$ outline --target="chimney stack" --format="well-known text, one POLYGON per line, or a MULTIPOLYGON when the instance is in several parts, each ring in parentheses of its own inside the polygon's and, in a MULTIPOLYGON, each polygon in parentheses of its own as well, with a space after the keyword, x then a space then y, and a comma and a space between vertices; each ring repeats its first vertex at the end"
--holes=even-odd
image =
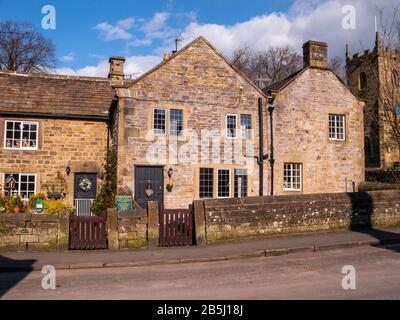
POLYGON ((124 77, 124 66, 125 58, 116 56, 114 56, 109 59, 110 67, 110 69, 108 77, 112 86, 116 86, 123 85, 124 77))
POLYGON ((324 69, 329 69, 328 52, 328 47, 327 43, 323 42, 313 41, 307 41, 303 46, 303 62, 304 68, 309 67, 319 68, 324 69))

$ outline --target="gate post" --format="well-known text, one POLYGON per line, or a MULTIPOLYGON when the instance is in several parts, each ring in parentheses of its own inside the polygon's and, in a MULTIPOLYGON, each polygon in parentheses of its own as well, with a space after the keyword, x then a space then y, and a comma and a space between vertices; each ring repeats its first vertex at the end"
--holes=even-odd
POLYGON ((149 248, 155 248, 159 246, 159 212, 158 205, 157 201, 149 201, 148 204, 148 228, 147 232, 148 236, 148 240, 149 248))
POLYGON ((68 250, 69 248, 69 239, 70 235, 69 224, 70 216, 69 212, 65 211, 64 211, 59 214, 58 220, 57 237, 57 249, 61 251, 68 250))
POLYGON ((109 208, 108 210, 107 208, 107 228, 108 248, 110 250, 119 250, 119 245, 118 224, 118 212, 117 210, 113 208, 109 208))
POLYGON ((204 205, 203 201, 199 200, 195 200, 193 203, 194 215, 194 225, 195 235, 196 245, 199 246, 204 246, 208 243, 206 241, 205 222, 205 218, 204 205))

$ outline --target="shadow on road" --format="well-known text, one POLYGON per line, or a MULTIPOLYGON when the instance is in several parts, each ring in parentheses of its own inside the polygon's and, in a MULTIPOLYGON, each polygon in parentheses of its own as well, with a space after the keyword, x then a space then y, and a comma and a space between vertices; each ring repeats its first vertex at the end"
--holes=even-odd
MULTIPOLYGON (((377 239, 381 243, 376 245, 372 245, 375 247, 379 247, 383 245, 388 245, 396 243, 395 240, 400 240, 400 235, 397 233, 376 229, 372 227, 372 216, 374 212, 374 205, 373 200, 370 195, 366 192, 359 192, 355 193, 347 193, 351 201, 352 210, 350 230, 370 235, 377 239)), ((400 246, 395 247, 385 247, 385 249, 391 250, 395 252, 400 252, 400 246)))
POLYGON ((8 291, 17 284, 25 278, 33 269, 33 265, 37 260, 16 260, 5 257, 0 255, 0 266, 1 270, 0 275, 0 298, 8 291), (17 267, 21 271, 16 271, 13 268, 17 267), (6 272, 8 271, 14 271, 12 272, 6 272))

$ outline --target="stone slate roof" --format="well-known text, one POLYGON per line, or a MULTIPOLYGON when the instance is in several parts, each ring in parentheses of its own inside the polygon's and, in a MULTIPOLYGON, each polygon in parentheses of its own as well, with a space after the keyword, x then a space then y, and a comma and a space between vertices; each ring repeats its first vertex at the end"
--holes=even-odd
POLYGON ((108 118, 108 112, 114 96, 114 89, 110 86, 107 78, 82 77, 45 74, 19 73, 8 72, 0 72, 0 114, 30 114, 40 116, 63 117, 80 117, 104 119, 108 118))

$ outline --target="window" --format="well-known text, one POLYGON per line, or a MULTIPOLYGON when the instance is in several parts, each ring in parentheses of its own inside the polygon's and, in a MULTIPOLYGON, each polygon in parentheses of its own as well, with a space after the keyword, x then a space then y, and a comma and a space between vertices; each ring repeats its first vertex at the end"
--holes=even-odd
POLYGON ((3 175, 3 185, 7 178, 11 175, 12 175, 16 182, 15 187, 15 191, 14 189, 13 194, 21 196, 22 199, 27 200, 28 200, 31 195, 36 193, 36 174, 27 174, 17 173, 19 174, 11 173, 7 173, 3 175))
POLYGON ((154 109, 153 118, 153 134, 160 135, 164 135, 166 132, 166 110, 164 109, 154 109))
POLYGON ((329 139, 334 140, 345 140, 345 116, 343 115, 336 115, 330 114, 329 117, 329 139))
POLYGON ((247 114, 241 114, 240 117, 240 125, 243 139, 248 139, 248 140, 252 139, 252 116, 247 114))
POLYGON ((171 109, 170 112, 170 135, 173 136, 180 136, 182 135, 183 125, 183 110, 177 109, 171 109))
POLYGON ((222 169, 218 170, 218 196, 219 198, 228 197, 230 196, 230 170, 226 169, 222 169))
POLYGON ((7 120, 5 123, 5 138, 4 147, 8 149, 36 150, 38 143, 38 122, 16 121, 7 120))
POLYGON ((248 180, 247 169, 235 169, 234 180, 234 197, 247 197, 247 188, 248 180))
POLYGON ((213 192, 214 170, 211 168, 200 168, 200 195, 199 193, 200 198, 212 198, 213 196, 213 192))
POLYGON ((359 89, 361 90, 366 89, 367 85, 367 78, 365 72, 361 72, 359 78, 359 89))
POLYGON ((302 164, 300 163, 285 163, 284 166, 284 190, 287 191, 301 191, 302 185, 302 164))
POLYGON ((232 139, 236 138, 237 124, 237 115, 233 114, 228 114, 226 118, 226 122, 227 138, 232 138, 232 139))

